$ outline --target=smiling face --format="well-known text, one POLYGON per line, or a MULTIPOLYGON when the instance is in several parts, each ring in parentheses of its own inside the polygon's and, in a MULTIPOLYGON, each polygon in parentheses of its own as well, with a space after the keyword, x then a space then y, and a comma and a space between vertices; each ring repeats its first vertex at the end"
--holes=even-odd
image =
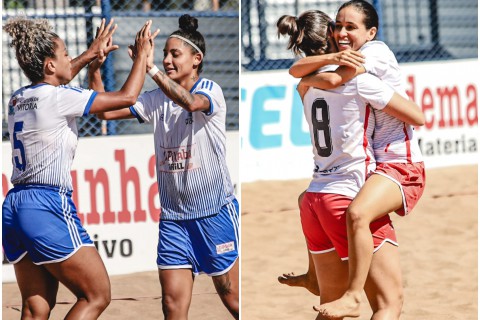
POLYGON ((374 39, 377 31, 377 27, 374 27, 367 29, 364 22, 365 18, 364 14, 352 6, 348 6, 339 11, 336 18, 335 25, 334 37, 340 51, 348 49, 358 50, 368 41, 374 39))
POLYGON ((165 45, 163 64, 165 72, 169 78, 180 84, 184 83, 193 77, 198 78, 197 68, 201 60, 200 54, 192 54, 192 47, 180 39, 171 37, 167 41, 165 45))

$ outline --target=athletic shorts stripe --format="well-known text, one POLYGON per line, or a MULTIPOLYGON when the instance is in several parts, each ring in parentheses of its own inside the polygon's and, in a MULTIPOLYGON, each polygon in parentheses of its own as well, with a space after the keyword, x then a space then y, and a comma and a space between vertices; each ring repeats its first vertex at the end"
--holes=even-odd
POLYGON ((69 214, 70 208, 69 209, 68 201, 65 194, 66 192, 67 191, 62 188, 60 188, 59 193, 60 196, 62 201, 62 208, 63 216, 66 222, 69 232, 70 237, 75 249, 79 246, 80 242, 79 238, 78 233, 75 233, 76 229, 71 218, 71 215, 69 214))
POLYGON ((213 216, 209 217, 191 220, 164 220, 160 219, 159 226, 159 241, 157 249, 157 265, 159 269, 174 269, 191 268, 194 275, 204 273, 210 276, 225 274, 233 266, 238 257, 239 247, 238 203, 235 198, 232 202, 223 206, 219 213, 213 216))
POLYGON ((19 262, 27 252, 33 263, 39 265, 49 263, 54 263, 68 259, 83 246, 94 246, 87 232, 83 227, 79 218, 69 190, 53 186, 43 185, 17 185, 7 193, 2 208, 2 229, 3 249, 8 261, 14 263, 19 262))

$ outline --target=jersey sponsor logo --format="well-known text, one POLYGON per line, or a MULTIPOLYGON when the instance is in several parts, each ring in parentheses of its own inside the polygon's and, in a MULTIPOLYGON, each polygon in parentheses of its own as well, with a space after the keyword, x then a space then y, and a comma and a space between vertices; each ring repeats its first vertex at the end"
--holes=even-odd
POLYGON ((25 111, 30 110, 37 109, 37 101, 40 99, 37 97, 32 97, 21 101, 17 101, 15 106, 17 109, 17 111, 25 111))
POLYGON ((326 174, 332 173, 338 170, 340 166, 335 166, 331 168, 323 170, 320 170, 319 166, 317 165, 316 164, 314 171, 315 173, 326 174))
POLYGON ((159 171, 168 172, 179 172, 198 168, 198 166, 195 155, 195 145, 189 145, 187 146, 180 146, 176 148, 163 148, 163 157, 159 162, 159 171))
POLYGON ((234 251, 235 248, 234 243, 233 241, 225 243, 217 245, 216 246, 216 250, 217 254, 223 254, 229 252, 234 251))

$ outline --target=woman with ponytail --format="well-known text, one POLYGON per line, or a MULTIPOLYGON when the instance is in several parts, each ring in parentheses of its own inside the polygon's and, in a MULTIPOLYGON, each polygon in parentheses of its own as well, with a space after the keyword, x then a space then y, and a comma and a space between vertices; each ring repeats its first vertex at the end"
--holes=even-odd
MULTIPOLYGON (((279 33, 290 36, 288 47, 296 53, 301 52, 310 57, 323 61, 323 67, 314 73, 308 83, 301 81, 298 90, 304 105, 304 113, 310 129, 315 164, 313 178, 305 194, 300 196, 300 209, 302 226, 313 265, 304 278, 295 278, 288 274, 278 279, 282 283, 304 286, 312 292, 320 294, 322 304, 339 299, 348 287, 349 273, 349 247, 347 232, 347 209, 375 167, 373 130, 375 126, 374 112, 381 110, 387 112, 396 111, 398 116, 410 122, 421 121, 424 116, 418 116, 419 107, 404 98, 374 75, 362 74, 347 82, 342 87, 321 91, 325 84, 324 79, 316 80, 315 75, 333 73, 339 63, 353 67, 352 74, 361 73, 363 56, 353 51, 337 53, 333 38, 334 28, 333 21, 320 11, 312 10, 304 13, 297 18, 282 15, 277 24, 279 33), (312 270, 316 272, 318 288, 310 281, 316 277, 311 275, 312 270), (303 284, 293 284, 291 279, 303 280, 303 284)), ((388 215, 382 215, 367 227, 371 241, 371 252, 375 252, 366 283, 366 293, 374 313, 373 318, 398 319, 402 305, 402 285, 395 231, 388 215)), ((344 318, 320 313, 317 319, 332 318, 344 318)))
MULTIPOLYGON (((214 81, 200 77, 206 52, 205 40, 198 30, 198 20, 186 14, 179 18, 179 28, 168 37, 164 47, 163 72, 154 63, 152 50, 147 63, 148 73, 157 84, 159 88, 141 95, 131 108, 105 113, 100 116, 106 120, 136 118, 141 122, 153 124, 158 186, 161 208, 157 262, 162 290, 162 307, 166 319, 187 319, 189 306, 191 301, 194 276, 203 273, 211 276, 220 298, 231 314, 238 320, 239 314, 239 287, 238 264, 239 240, 238 205, 226 163, 226 138, 225 134, 226 104, 221 87, 214 81)), ((131 50, 131 57, 137 56, 135 50, 131 50)))

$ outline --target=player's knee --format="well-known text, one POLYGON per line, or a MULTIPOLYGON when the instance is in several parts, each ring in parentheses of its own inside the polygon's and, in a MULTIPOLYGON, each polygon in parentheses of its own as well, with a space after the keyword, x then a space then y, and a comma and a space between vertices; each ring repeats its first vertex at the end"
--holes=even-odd
POLYGON ((55 304, 54 302, 52 307, 49 302, 32 297, 23 301, 22 312, 22 319, 48 319, 50 314, 51 310, 55 304))
POLYGON ((401 313, 402 307, 403 309, 404 297, 402 289, 398 294, 397 297, 397 301, 395 309, 397 317, 399 318, 401 313))
POLYGON ((94 295, 88 295, 87 300, 90 306, 101 312, 106 309, 111 302, 111 293, 110 288, 111 287, 107 286, 104 288, 100 289, 96 291, 94 295))
POLYGON ((174 312, 180 313, 188 309, 188 302, 181 299, 172 295, 167 293, 163 293, 162 296, 162 309, 165 316, 169 314, 176 313, 174 312))
POLYGON ((366 225, 368 226, 370 222, 365 212, 361 206, 355 205, 352 203, 347 209, 346 213, 347 219, 347 223, 351 226, 355 228, 360 227, 362 227, 366 225))
POLYGON ((403 292, 400 288, 395 294, 391 294, 381 305, 380 309, 375 313, 382 314, 382 319, 399 319, 402 311, 404 299, 403 292))

